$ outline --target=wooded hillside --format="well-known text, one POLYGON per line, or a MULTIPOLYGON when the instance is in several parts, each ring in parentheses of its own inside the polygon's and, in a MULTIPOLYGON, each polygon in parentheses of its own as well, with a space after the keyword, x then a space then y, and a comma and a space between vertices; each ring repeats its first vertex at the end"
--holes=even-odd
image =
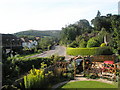
POLYGON ((46 36, 57 37, 57 39, 60 35, 60 30, 49 30, 45 31, 33 30, 26 30, 28 31, 23 31, 15 33, 13 34, 17 36, 17 37, 28 36, 40 36, 38 37, 46 36))

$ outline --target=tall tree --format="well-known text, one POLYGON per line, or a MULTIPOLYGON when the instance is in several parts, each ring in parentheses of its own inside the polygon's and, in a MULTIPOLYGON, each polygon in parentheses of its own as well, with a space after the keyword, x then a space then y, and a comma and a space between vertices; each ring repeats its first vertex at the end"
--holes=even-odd
POLYGON ((100 17, 101 14, 99 10, 98 11, 96 17, 100 17))
POLYGON ((82 35, 85 31, 86 32, 90 33, 92 28, 91 27, 88 21, 89 20, 83 19, 81 20, 80 20, 76 23, 79 28, 81 28, 81 33, 82 35))

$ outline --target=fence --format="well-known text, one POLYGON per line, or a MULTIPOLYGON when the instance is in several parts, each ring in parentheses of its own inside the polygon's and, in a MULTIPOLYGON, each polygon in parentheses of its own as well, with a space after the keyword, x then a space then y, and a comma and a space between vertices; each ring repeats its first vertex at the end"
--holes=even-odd
POLYGON ((116 58, 116 56, 112 55, 103 55, 105 56, 102 55, 98 56, 94 56, 90 57, 90 59, 91 63, 85 62, 85 60, 84 58, 84 73, 90 74, 88 73, 93 73, 97 75, 102 77, 107 78, 114 80, 116 80, 116 74, 118 71, 119 69, 120 71, 120 63, 118 64, 114 63, 112 64, 108 64, 106 63, 105 65, 104 61, 111 61, 115 62, 116 58), (87 68, 85 68, 86 67, 87 65, 87 68))

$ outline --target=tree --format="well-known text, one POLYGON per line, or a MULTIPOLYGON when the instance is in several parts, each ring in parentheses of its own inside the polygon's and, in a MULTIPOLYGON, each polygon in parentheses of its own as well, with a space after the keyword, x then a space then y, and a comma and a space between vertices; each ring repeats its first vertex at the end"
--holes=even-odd
POLYGON ((95 29, 95 30, 100 31, 101 31, 102 28, 105 28, 107 32, 111 32, 111 21, 109 15, 108 17, 104 16, 99 16, 101 17, 95 17, 95 18, 91 20, 91 22, 93 25, 95 29))
POLYGON ((92 28, 89 23, 88 20, 84 19, 80 20, 76 23, 79 28, 81 28, 81 33, 82 35, 85 31, 86 32, 90 33, 92 28))
POLYGON ((41 38, 41 40, 40 40, 38 48, 41 48, 43 50, 48 49, 46 50, 50 49, 50 46, 52 46, 54 41, 52 40, 54 39, 47 37, 43 37, 45 38, 41 38))
POLYGON ((120 38, 120 16, 118 15, 113 15, 111 18, 112 22, 111 20, 112 29, 114 30, 113 34, 114 38, 115 36, 118 41, 120 38))
POLYGON ((64 28, 62 28, 61 35, 61 41, 65 44, 70 43, 76 39, 76 37, 77 37, 83 34, 84 33, 90 33, 92 29, 92 28, 89 23, 86 19, 81 19, 83 20, 80 20, 77 22, 73 24, 71 24, 67 26, 64 28))
POLYGON ((100 17, 101 14, 99 10, 98 11, 96 17, 100 17))

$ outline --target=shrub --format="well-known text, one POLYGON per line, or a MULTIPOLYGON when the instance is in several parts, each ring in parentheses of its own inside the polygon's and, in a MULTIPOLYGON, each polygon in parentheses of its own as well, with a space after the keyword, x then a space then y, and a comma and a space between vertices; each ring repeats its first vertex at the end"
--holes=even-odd
POLYGON ((88 48, 93 47, 99 47, 100 45, 99 41, 96 41, 98 40, 94 37, 90 39, 89 39, 87 43, 87 46, 88 48))
POLYGON ((77 42, 75 41, 73 41, 69 46, 69 47, 73 47, 74 48, 79 46, 77 42))
POLYGON ((63 56, 53 56, 49 58, 35 57, 31 58, 19 57, 11 57, 13 58, 9 57, 8 60, 8 62, 12 64, 8 64, 11 65, 13 68, 13 66, 17 68, 15 69, 19 71, 18 72, 22 74, 28 72, 31 68, 32 70, 32 66, 34 66, 34 68, 38 68, 37 69, 41 67, 40 63, 41 64, 43 62, 48 65, 48 66, 53 65, 54 62, 59 61, 64 61, 65 57, 63 56))
POLYGON ((47 71, 49 72, 45 73, 45 69, 47 65, 46 63, 45 65, 43 61, 41 64, 41 69, 36 69, 34 68, 29 71, 29 75, 28 73, 25 77, 24 75, 24 85, 26 89, 37 88, 48 88, 51 83, 50 82, 52 77, 54 77, 53 72, 51 71, 47 71))
POLYGON ((37 53, 42 53, 44 51, 40 50, 37 50, 37 53))
POLYGON ((26 76, 24 76, 24 80, 25 88, 37 88, 42 87, 43 84, 42 84, 44 81, 44 77, 43 70, 40 70, 34 69, 29 71, 31 72, 26 76))
POLYGON ((94 79, 98 78, 98 74, 94 73, 88 73, 84 75, 86 76, 84 77, 86 77, 90 79, 94 79))
POLYGON ((43 62, 46 62, 44 63, 48 65, 48 66, 53 64, 53 59, 51 58, 44 58, 38 57, 30 58, 18 57, 14 57, 12 58, 8 58, 8 61, 11 61, 13 65, 12 66, 14 65, 15 67, 16 65, 19 70, 19 73, 22 74, 28 72, 31 68, 32 70, 32 66, 34 66, 36 68, 40 68, 41 65, 39 65, 43 62))
POLYGON ((106 45, 107 44, 103 43, 99 46, 101 47, 105 47, 106 45))
POLYGON ((113 53, 112 49, 111 48, 106 46, 107 47, 102 47, 97 49, 96 55, 112 55, 113 53))
POLYGON ((80 47, 81 48, 85 48, 87 44, 87 43, 83 38, 80 42, 79 48, 80 47))

